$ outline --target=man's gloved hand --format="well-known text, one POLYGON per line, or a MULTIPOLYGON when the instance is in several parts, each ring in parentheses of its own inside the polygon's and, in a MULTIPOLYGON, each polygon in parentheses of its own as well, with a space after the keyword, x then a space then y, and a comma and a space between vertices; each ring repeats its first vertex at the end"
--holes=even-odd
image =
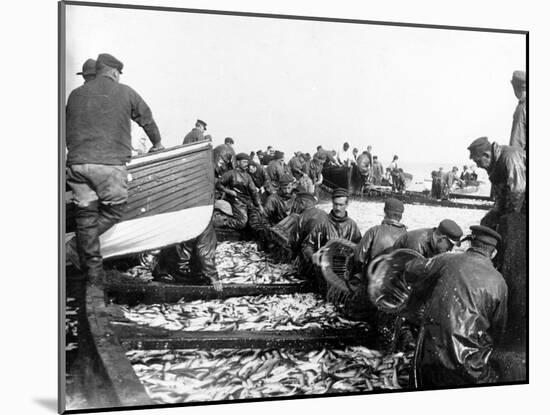
POLYGON ((157 151, 164 150, 165 148, 161 143, 154 145, 149 149, 148 153, 152 153, 157 151))

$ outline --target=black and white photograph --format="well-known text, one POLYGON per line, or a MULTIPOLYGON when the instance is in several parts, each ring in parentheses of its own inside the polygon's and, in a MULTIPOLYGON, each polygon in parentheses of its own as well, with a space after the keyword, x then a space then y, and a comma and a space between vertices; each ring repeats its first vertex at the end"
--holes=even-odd
POLYGON ((230 403, 360 395, 368 406, 369 395, 405 392, 431 394, 443 389, 522 385, 530 383, 528 339, 529 187, 529 28, 453 26, 306 15, 244 12, 175 7, 60 1, 59 6, 59 276, 60 326, 59 411, 63 413, 230 403))

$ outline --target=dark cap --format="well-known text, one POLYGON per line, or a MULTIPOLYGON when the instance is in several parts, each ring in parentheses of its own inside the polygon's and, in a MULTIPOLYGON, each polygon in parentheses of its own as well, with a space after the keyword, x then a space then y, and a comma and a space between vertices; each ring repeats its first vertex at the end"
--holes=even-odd
POLYGON ((296 195, 297 198, 304 200, 309 200, 315 202, 317 202, 317 198, 312 194, 308 192, 298 192, 296 195))
POLYGON ((226 137, 224 141, 225 144, 229 144, 233 145, 234 144, 234 140, 230 137, 226 137))
POLYGON ((99 54, 96 63, 96 68, 100 66, 101 65, 103 65, 117 69, 122 75, 123 63, 112 55, 105 53, 101 53, 103 54, 99 54))
POLYGON ((340 188, 336 188, 332 193, 332 199, 338 198, 341 197, 349 197, 348 191, 346 189, 340 188))
POLYGON ((486 244, 491 245, 496 247, 498 243, 502 239, 500 234, 492 229, 485 226, 479 225, 474 225, 470 227, 470 229, 474 240, 478 240, 486 244))
POLYGON ((457 223, 452 220, 448 219, 443 219, 440 223, 437 229, 442 234, 448 237, 451 241, 455 242, 459 242, 463 234, 462 230, 457 223))
POLYGON ((96 62, 94 59, 88 58, 84 63, 82 67, 82 71, 75 74, 80 75, 86 76, 89 75, 95 75, 96 73, 96 62))
POLYGON ((274 159, 283 159, 284 157, 284 152, 279 151, 275 151, 274 155, 274 159))
POLYGON ((249 155, 245 153, 238 153, 236 156, 236 160, 238 161, 245 160, 249 160, 249 155))
POLYGON ((385 200, 384 211, 398 213, 403 213, 404 211, 404 204, 400 200, 393 198, 389 198, 385 200))
POLYGON ((205 123, 207 122, 202 121, 204 120, 197 119, 196 124, 201 124, 206 131, 207 124, 205 123))
POLYGON ((294 180, 293 176, 287 174, 283 174, 280 179, 279 182, 280 185, 284 185, 283 186, 293 182, 294 180))
POLYGON ((513 72, 511 83, 518 86, 525 86, 526 82, 526 75, 525 71, 519 70, 517 70, 513 72))
POLYGON ((473 141, 467 149, 472 153, 474 153, 478 154, 490 150, 491 146, 491 144, 488 139, 487 137, 479 137, 473 141))

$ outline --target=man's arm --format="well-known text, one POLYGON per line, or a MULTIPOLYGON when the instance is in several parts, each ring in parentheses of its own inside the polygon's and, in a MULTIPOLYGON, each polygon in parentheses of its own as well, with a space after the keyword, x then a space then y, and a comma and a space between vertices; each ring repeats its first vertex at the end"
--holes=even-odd
POLYGON ((153 145, 149 152, 165 149, 164 148, 161 143, 161 136, 157 125, 153 118, 152 113, 149 107, 137 92, 128 87, 130 91, 131 111, 131 119, 143 128, 149 139, 153 145))

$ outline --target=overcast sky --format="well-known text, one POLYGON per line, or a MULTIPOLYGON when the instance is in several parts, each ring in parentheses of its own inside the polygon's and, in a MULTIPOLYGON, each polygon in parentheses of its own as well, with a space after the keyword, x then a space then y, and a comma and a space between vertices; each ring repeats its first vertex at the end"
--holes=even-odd
MULTIPOLYGON (((135 89, 151 107, 166 146, 179 145, 198 117, 205 120, 216 145, 229 135, 235 139, 237 151, 257 150, 270 144, 288 154, 294 151, 314 152, 317 145, 337 149, 346 141, 363 151, 369 143, 385 165, 395 153, 404 161, 462 164, 469 158, 465 147, 476 137, 484 135, 501 143, 508 144, 513 111, 517 103, 509 81, 514 70, 525 69, 525 35, 323 22, 76 6, 67 6, 66 95, 83 82, 76 74, 85 60, 104 52, 111 53, 125 63, 121 81, 135 89)), ((137 127, 136 136, 145 134, 137 127)))

